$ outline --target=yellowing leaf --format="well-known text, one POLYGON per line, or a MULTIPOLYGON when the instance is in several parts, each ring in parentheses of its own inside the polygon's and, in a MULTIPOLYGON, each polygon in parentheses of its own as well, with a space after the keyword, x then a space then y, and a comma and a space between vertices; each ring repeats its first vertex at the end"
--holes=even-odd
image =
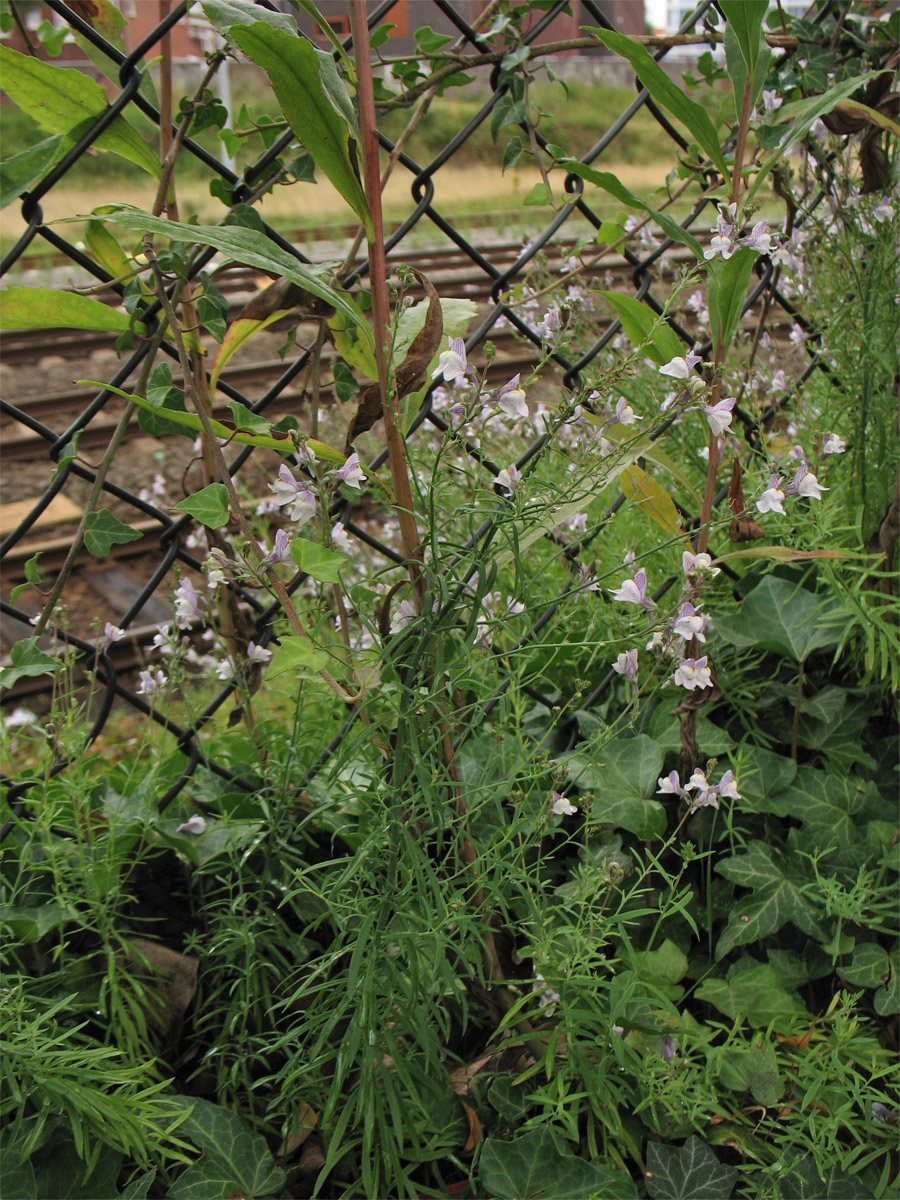
POLYGON ((620 476, 619 485, 626 496, 637 504, 658 524, 668 533, 674 535, 678 533, 680 526, 678 512, 670 495, 649 475, 635 464, 625 466, 620 476))

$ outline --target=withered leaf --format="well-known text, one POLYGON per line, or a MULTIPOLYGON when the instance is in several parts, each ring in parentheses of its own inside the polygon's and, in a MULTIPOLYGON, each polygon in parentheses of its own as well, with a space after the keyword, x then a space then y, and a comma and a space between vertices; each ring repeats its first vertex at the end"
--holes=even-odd
MULTIPOLYGON (((394 383, 396 395, 401 398, 419 389, 424 383, 427 368, 439 348, 443 334, 443 315, 437 291, 427 276, 413 268, 412 273, 423 286, 428 302, 428 306, 423 326, 410 345, 406 358, 396 369, 394 383)), ((351 421, 346 440, 346 453, 351 453, 355 438, 370 429, 381 416, 383 402, 379 385, 376 380, 363 391, 358 408, 351 421)))
POLYGON ((747 514, 744 495, 742 487, 742 471, 739 459, 735 456, 731 479, 729 484, 728 499, 733 514, 733 518, 729 530, 729 538, 733 543, 737 543, 761 538, 766 536, 764 528, 751 516, 747 514))
POLYGON ((134 938, 130 944, 136 956, 140 956, 148 962, 152 972, 156 1004, 151 1000, 147 1015, 152 1024, 161 1032, 165 1046, 173 1044, 179 1038, 185 1012, 196 995, 199 960, 181 954, 162 944, 141 938, 134 938))
POLYGON ((467 1117, 469 1126, 469 1135, 465 1144, 462 1152, 467 1154, 473 1153, 483 1139, 483 1130, 479 1117, 473 1108, 464 1101, 460 1101, 467 1117))
POLYGON ((235 319, 264 320, 276 312, 298 308, 297 319, 326 317, 332 313, 333 309, 321 299, 312 295, 300 286, 283 277, 279 277, 251 298, 235 319))

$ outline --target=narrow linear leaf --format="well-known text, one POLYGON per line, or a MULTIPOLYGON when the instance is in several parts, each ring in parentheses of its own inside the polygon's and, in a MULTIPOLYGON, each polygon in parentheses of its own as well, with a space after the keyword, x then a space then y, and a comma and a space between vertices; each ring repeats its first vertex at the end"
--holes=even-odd
POLYGON ((669 112, 685 126, 723 177, 727 179, 728 169, 715 128, 706 110, 699 104, 689 99, 678 85, 671 80, 643 46, 623 34, 598 27, 592 27, 587 31, 593 34, 611 50, 628 61, 641 83, 647 90, 654 101, 669 112))
POLYGON ((0 292, 0 329, 64 328, 87 329, 121 332, 127 331, 130 326, 129 314, 90 297, 49 288, 9 287, 0 292))
POLYGON ((639 348, 643 348, 648 356, 659 365, 664 365, 674 358, 683 356, 684 348, 678 335, 645 304, 631 296, 604 290, 601 294, 615 310, 628 337, 639 348))
POLYGON ((758 254, 747 246, 741 246, 728 260, 721 264, 716 263, 709 271, 708 298, 710 321, 715 347, 719 349, 727 349, 742 316, 750 276, 758 254))
POLYGON ((699 261, 703 261, 703 248, 697 239, 668 214, 655 210, 624 186, 613 173, 598 171, 573 158, 568 157, 558 160, 559 165, 572 173, 601 188, 629 207, 639 209, 651 215, 666 235, 672 240, 689 247, 699 261))

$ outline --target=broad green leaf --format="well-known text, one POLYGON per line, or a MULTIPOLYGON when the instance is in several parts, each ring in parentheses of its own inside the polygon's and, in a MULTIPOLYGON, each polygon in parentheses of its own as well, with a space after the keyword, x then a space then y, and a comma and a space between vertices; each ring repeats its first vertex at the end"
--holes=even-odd
POLYGON ((588 31, 593 34, 611 50, 629 62, 638 78, 655 102, 664 108, 683 124, 723 177, 728 178, 729 172, 715 128, 705 108, 688 98, 679 86, 673 82, 643 46, 623 34, 592 26, 588 31))
POLYGON ((650 475, 635 464, 629 464, 622 471, 619 478, 619 484, 625 496, 635 504, 670 535, 676 535, 681 527, 681 519, 670 494, 650 475))
POLYGON ((716 632, 730 643, 739 647, 753 647, 774 651, 802 663, 814 650, 837 645, 842 631, 838 621, 844 610, 841 604, 828 596, 817 594, 776 576, 768 575, 745 597, 738 613, 717 615, 715 622, 716 632))
MULTIPOLYGON (((49 133, 72 137, 80 136, 82 129, 102 115, 108 107, 106 94, 101 84, 80 70, 56 66, 0 45, 0 68, 4 90, 16 104, 49 133)), ((120 114, 92 143, 97 149, 114 153, 134 163, 156 177, 161 173, 158 156, 120 114)))
POLYGON ((228 33, 244 53, 266 71, 280 106, 293 131, 317 165, 363 222, 369 241, 374 237, 374 228, 359 173, 358 135, 348 117, 347 106, 341 103, 338 89, 342 90, 331 56, 322 54, 306 39, 259 21, 251 25, 233 26, 228 33))
POLYGON ((683 357, 684 349, 681 340, 671 327, 645 304, 631 296, 610 291, 600 292, 615 310, 621 322, 623 330, 636 347, 643 348, 648 357, 659 365, 663 365, 675 357, 683 357))
POLYGON ((174 506, 178 509, 188 513, 206 527, 216 529, 225 525, 229 519, 228 489, 221 483, 212 483, 198 492, 184 499, 174 506))
POLYGON ((744 969, 730 968, 726 978, 706 978, 696 992, 697 999, 710 1004, 735 1021, 746 1021, 756 1030, 772 1024, 781 1032, 787 1032, 793 1018, 810 1016, 799 998, 780 984, 772 967, 766 963, 744 969))
POLYGON ((31 942, 39 940, 52 930, 77 917, 77 911, 69 905, 55 901, 34 907, 19 906, 15 907, 5 907, 0 915, 3 925, 9 928, 16 939, 23 942, 31 942))
POLYGON ((680 225, 676 220, 666 213, 653 209, 623 185, 613 173, 600 171, 588 166, 573 158, 561 158, 558 164, 570 172, 601 188, 629 207, 639 209, 648 213, 657 223, 666 235, 672 240, 689 247, 699 261, 703 261, 703 249, 696 237, 680 225))
POLYGON ((322 582, 340 583, 340 571, 348 565, 347 556, 303 537, 292 539, 290 546, 291 555, 299 569, 305 573, 322 582))
POLYGON ((235 426, 238 431, 261 435, 267 435, 270 431, 272 426, 271 422, 259 414, 255 413, 240 401, 230 400, 227 406, 232 413, 235 426))
POLYGON ((220 250, 235 261, 283 276, 347 315, 360 328, 360 335, 371 343, 372 333, 362 311, 344 292, 331 286, 322 276, 271 241, 260 231, 242 226, 229 225, 217 226, 191 225, 160 218, 128 205, 110 205, 94 211, 96 215, 123 227, 148 232, 179 241, 211 246, 220 250))
POLYGON ((711 330, 716 349, 727 349, 741 319, 751 272, 755 261, 759 257, 757 252, 741 245, 725 263, 711 262, 708 277, 708 300, 711 330))
POLYGON ((599 1196, 613 1200, 630 1200, 638 1195, 634 1183, 624 1171, 616 1171, 609 1166, 579 1158, 562 1148, 561 1139, 545 1124, 507 1141, 491 1138, 486 1138, 479 1162, 479 1181, 486 1194, 496 1200, 528 1200, 533 1197, 542 1200, 587 1200, 599 1196))
POLYGON ((50 137, 0 163, 0 208, 5 207, 43 177, 47 170, 58 156, 62 141, 62 136, 58 134, 50 137))
MULTIPOLYGON (((123 1155, 108 1145, 101 1146, 98 1158, 92 1169, 87 1172, 85 1161, 68 1133, 59 1130, 31 1156, 37 1198, 52 1198, 56 1200, 95 1200, 99 1197, 115 1197, 119 1193, 115 1182, 122 1166, 123 1155)), ((6 1196, 5 1175, 4 1171, 4 1200, 6 1196)))
POLYGON ((634 952, 634 969, 638 976, 661 990, 672 1002, 677 1002, 685 990, 678 984, 688 971, 688 960, 684 952, 669 939, 665 939, 661 946, 654 950, 634 952))
POLYGON ((39 649, 37 636, 17 641, 12 647, 10 653, 11 666, 0 669, 0 687, 11 687, 18 679, 28 677, 39 677, 46 674, 51 674, 61 669, 63 665, 60 661, 39 649))
POLYGON ((647 1149, 647 1165, 653 1176, 647 1180, 648 1194, 656 1200, 729 1200, 738 1175, 735 1169, 719 1162, 712 1150, 696 1136, 690 1136, 681 1148, 657 1142, 649 1142, 647 1149))
POLYGON ((811 1154, 791 1163, 790 1170, 785 1172, 780 1183, 781 1195, 787 1200, 873 1200, 873 1194, 857 1177, 844 1173, 837 1164, 823 1165, 820 1169, 811 1154))
POLYGON ((114 544, 124 544, 138 540, 144 535, 116 518, 109 509, 101 509, 88 513, 85 518, 84 535, 84 543, 89 553, 98 557, 106 556, 114 544))
POLYGON ((225 1200, 234 1193, 242 1193, 248 1197, 266 1197, 282 1191, 286 1173, 276 1166, 262 1135, 253 1132, 237 1114, 200 1098, 172 1097, 172 1104, 183 1107, 189 1114, 179 1128, 179 1134, 199 1147, 203 1152, 202 1156, 177 1177, 170 1192, 174 1200, 225 1200))
POLYGON ((324 651, 319 649, 308 639, 297 636, 282 636, 279 646, 266 668, 266 677, 268 681, 288 671, 294 674, 306 672, 319 672, 329 665, 329 655, 324 651))
MULTIPOLYGON (((289 432, 283 432, 274 426, 268 435, 257 435, 238 431, 232 426, 212 417, 209 422, 214 435, 227 441, 275 449, 284 454, 294 453, 295 441, 289 432)), ((203 431, 203 424, 196 414, 168 408, 162 408, 150 402, 147 398, 126 392, 112 385, 90 380, 78 380, 82 384, 92 384, 110 391, 127 399, 143 410, 165 419, 183 428, 199 433, 203 431)), ((315 439, 306 439, 305 443, 319 459, 342 464, 346 461, 346 456, 330 446, 315 439)))
POLYGON ((856 944, 850 963, 838 967, 838 975, 847 983, 855 987, 874 989, 881 987, 890 979, 891 965, 887 951, 876 942, 864 942, 856 944))
POLYGON ((182 425, 178 419, 168 419, 163 413, 167 411, 177 413, 181 416, 187 416, 184 392, 173 383, 170 363, 163 361, 155 366, 150 380, 147 386, 147 407, 141 406, 138 413, 138 421, 141 428, 150 435, 157 437, 164 433, 190 437, 191 430, 182 425))
POLYGON ((134 1177, 123 1189, 118 1200, 146 1200, 151 1186, 157 1178, 157 1171, 152 1169, 134 1177))
POLYGON ((875 772, 876 760, 863 748, 862 733, 872 716, 872 698, 864 696, 854 696, 846 687, 826 686, 801 702, 797 736, 797 744, 825 756, 836 774, 849 775, 856 766, 875 772))
POLYGON ((732 755, 732 766, 739 765, 738 785, 741 797, 740 809, 761 813, 770 813, 782 817, 790 816, 790 802, 785 792, 797 774, 797 765, 793 759, 776 754, 761 747, 747 744, 732 755))
POLYGON ((212 25, 224 36, 229 35, 235 26, 253 25, 263 21, 293 37, 298 35, 296 20, 286 13, 262 9, 251 0, 203 0, 201 7, 212 25))
POLYGON ((721 1060, 719 1079, 724 1086, 736 1091, 749 1091, 756 1103, 767 1107, 775 1104, 783 1093, 783 1084, 780 1077, 775 1048, 769 1041, 755 1035, 750 1045, 728 1047, 721 1060))
POLYGON ((720 0, 720 8, 729 26, 735 35, 746 67, 751 74, 755 72, 757 61, 762 49, 765 45, 763 34, 763 22, 769 6, 769 0, 720 0))
POLYGON ((658 800, 647 798, 655 792, 663 761, 663 753, 658 744, 644 734, 631 738, 619 738, 606 745, 598 752, 603 761, 594 762, 582 754, 575 754, 566 760, 571 782, 583 790, 590 789, 595 795, 592 812, 594 818, 631 832, 643 840, 652 840, 663 836, 666 828, 666 810, 658 800))
POLYGON ((885 811, 879 791, 873 782, 843 777, 808 766, 801 766, 792 784, 783 794, 783 800, 790 814, 803 822, 803 841, 810 849, 835 850, 840 854, 848 851, 851 846, 864 841, 866 821, 879 817, 885 811))
POLYGON ((834 968, 832 958, 824 952, 817 943, 806 941, 801 954, 792 950, 772 949, 767 950, 767 957, 779 983, 790 990, 795 990, 812 980, 832 974, 834 968))
POLYGON ((828 935, 816 906, 817 889, 808 862, 795 853, 784 853, 760 841, 751 841, 746 852, 718 862, 715 869, 733 883, 752 890, 753 894, 736 902, 717 946, 716 955, 718 960, 735 947, 751 943, 776 932, 790 920, 803 933, 822 942, 828 935))
POLYGON ((0 292, 0 329, 62 328, 89 329, 124 333, 130 326, 130 319, 127 313, 90 297, 51 288, 9 287, 0 292))

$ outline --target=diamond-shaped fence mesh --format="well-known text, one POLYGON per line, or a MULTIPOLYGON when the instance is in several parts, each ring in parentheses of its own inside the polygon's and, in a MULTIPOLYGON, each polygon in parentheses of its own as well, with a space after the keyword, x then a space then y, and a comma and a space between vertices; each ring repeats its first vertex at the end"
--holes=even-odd
MULTIPOLYGON (((550 282, 565 286, 566 257, 592 240, 589 279, 615 278, 616 287, 666 319, 687 349, 699 341, 703 357, 711 348, 686 309, 668 305, 680 267, 678 245, 649 228, 613 249, 598 250, 597 233, 605 221, 576 174, 569 174, 555 208, 525 208, 530 236, 522 243, 520 226, 498 241, 447 215, 442 196, 442 172, 497 111, 509 93, 509 77, 476 26, 476 6, 459 0, 416 0, 414 21, 450 29, 459 53, 485 57, 478 75, 483 105, 430 162, 416 162, 402 146, 396 154, 395 175, 404 175, 412 207, 384 241, 392 264, 420 267, 444 294, 470 296, 479 306, 465 338, 468 354, 482 362, 485 342, 494 342, 491 373, 501 383, 545 354, 544 375, 568 402, 584 395, 584 385, 623 354, 620 323, 598 307, 581 322, 588 334, 575 345, 557 348, 547 320, 550 282)), ((150 627, 169 623, 174 579, 203 566, 191 519, 154 495, 152 453, 131 458, 105 478, 96 509, 108 508, 137 531, 140 574, 123 559, 81 559, 60 593, 60 605, 84 620, 57 626, 53 638, 79 653, 81 665, 93 668, 92 740, 100 734, 116 701, 166 725, 187 757, 187 766, 161 803, 173 801, 199 763, 224 776, 228 769, 206 759, 197 734, 235 692, 230 680, 191 724, 177 725, 135 690, 133 661, 118 655, 150 627), (107 619, 127 632, 126 642, 106 646, 96 633, 107 619), (100 577, 88 600, 80 570, 100 577), (115 605, 103 611, 102 595, 115 596, 115 605)), ((79 385, 80 411, 47 393, 46 383, 31 397, 2 402, 8 470, 32 498, 0 546, 7 573, 2 606, 7 646, 28 635, 36 609, 8 597, 30 552, 43 545, 45 568, 62 565, 67 534, 44 544, 41 533, 60 498, 74 496, 80 504, 97 477, 97 461, 120 414, 122 402, 113 389, 133 390, 162 319, 160 304, 144 301, 137 315, 145 331, 114 361, 108 351, 95 354, 94 371, 104 362, 109 388, 79 385)), ((142 83, 166 33, 190 18, 187 3, 178 4, 127 57, 92 26, 88 6, 50 1, 49 9, 100 54, 118 65, 118 87, 107 89, 109 107, 85 124, 78 141, 20 203, 26 230, 2 261, 2 273, 18 283, 38 245, 57 254, 50 276, 63 287, 76 269, 80 284, 95 283, 117 298, 126 290, 62 224, 45 222, 45 205, 121 113, 139 111, 143 125, 163 120, 142 83)), ((272 417, 295 409, 318 347, 301 332, 290 353, 221 378, 219 395, 272 417)), ((181 153, 196 160, 246 222, 271 166, 296 140, 290 130, 274 140, 257 162, 237 175, 188 136, 181 153)), ((687 144, 640 87, 620 114, 597 113, 607 131, 579 155, 582 162, 602 168, 636 114, 647 109, 658 123, 659 160, 673 166, 687 144)), ((335 509, 361 553, 388 566, 404 561, 397 545, 378 523, 389 510, 365 513, 339 499, 335 509)), ((579 572, 591 561, 593 545, 626 501, 623 492, 586 536, 572 536, 565 547, 573 581, 568 591, 531 619, 531 635, 552 620, 558 606, 577 602, 579 572)), ((408 427, 409 442, 447 435, 453 419, 442 391, 434 381, 408 427)), ((28 331, 6 338, 6 361, 64 353, 60 331, 28 331)), ((240 592, 256 644, 266 645, 277 610, 259 591, 233 584, 240 592)), ((254 468, 264 451, 228 447, 230 472, 258 496, 272 467, 254 468)), ((570 6, 562 0, 534 11, 521 43, 536 48, 552 37, 570 6)), ((748 312, 763 292, 793 320, 802 320, 772 281, 773 265, 763 256, 746 304, 748 312)), ((546 438, 537 423, 521 427, 513 451, 519 469, 540 455, 546 438)), ((494 477, 509 461, 494 456, 489 438, 481 442, 458 435, 458 445, 494 477)), ((305 263, 323 247, 302 247, 264 221, 265 209, 258 222, 275 244, 305 263)), ((191 256, 186 276, 193 281, 221 266, 221 254, 202 247, 191 256)), ((338 211, 324 258, 344 257, 352 240, 338 211)), ((610 28, 608 6, 587 0, 579 6, 580 23, 610 28)), ((711 201, 702 198, 682 222, 703 232, 711 223, 711 201)), ((368 272, 359 244, 342 281, 349 288, 368 272)), ((396 0, 370 6, 370 29, 391 20, 396 0)), ((700 3, 680 31, 701 32, 711 3, 700 3)), ((478 529, 453 535, 461 551, 487 534, 490 519, 478 529)), ((367 470, 385 474, 386 455, 371 441, 367 470)), ((737 407, 751 445, 760 419, 737 407)), ((590 707, 614 678, 611 671, 581 703, 590 707)), ((164 337, 158 350, 177 367, 177 349, 164 337)), ((7 797, 14 807, 31 785, 12 787, 7 797)), ((74 349, 89 353, 91 335, 80 332, 74 349)), ((684 528, 689 530, 699 515, 680 509, 684 528)), ((233 270, 232 281, 252 290, 253 282, 233 270)), ((555 299, 556 322, 571 310, 555 299)), ((670 423, 661 420, 654 435, 664 439, 670 423)), ((550 706, 555 698, 533 689, 534 696, 550 706)), ((570 263, 571 288, 583 281, 570 263)), ((497 489, 498 515, 505 504, 503 489, 497 489)), ((385 152, 398 149, 383 135, 385 152)), ((65 755, 52 768, 65 770, 65 755)))

